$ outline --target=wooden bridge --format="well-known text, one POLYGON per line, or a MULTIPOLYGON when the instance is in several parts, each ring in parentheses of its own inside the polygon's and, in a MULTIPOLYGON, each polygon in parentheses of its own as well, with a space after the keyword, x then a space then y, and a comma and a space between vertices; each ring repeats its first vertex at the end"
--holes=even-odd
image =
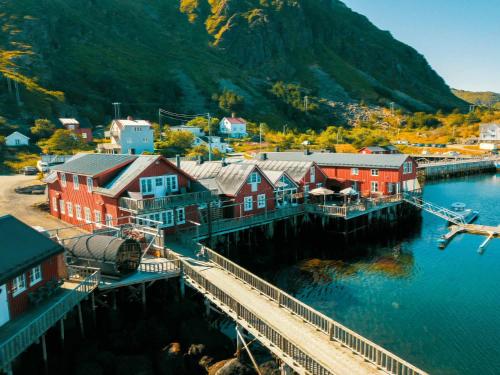
POLYGON ((199 245, 195 247, 170 242, 166 247, 171 251, 170 256, 181 260, 183 279, 187 284, 203 294, 212 303, 248 332, 298 374, 340 375, 367 374, 391 374, 404 375, 425 374, 425 372, 314 309, 205 246, 199 245), (198 259, 192 257, 196 252, 198 259))

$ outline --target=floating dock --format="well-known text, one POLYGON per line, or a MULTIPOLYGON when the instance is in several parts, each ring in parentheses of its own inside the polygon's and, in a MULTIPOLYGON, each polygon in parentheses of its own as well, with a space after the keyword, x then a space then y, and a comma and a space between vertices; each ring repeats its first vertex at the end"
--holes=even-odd
POLYGON ((450 227, 450 231, 441 237, 438 241, 440 248, 445 248, 448 243, 458 234, 462 233, 466 233, 486 236, 487 237, 484 242, 480 245, 479 250, 481 252, 484 250, 491 239, 500 237, 500 226, 496 227, 492 226, 473 224, 464 224, 462 225, 454 225, 450 227))

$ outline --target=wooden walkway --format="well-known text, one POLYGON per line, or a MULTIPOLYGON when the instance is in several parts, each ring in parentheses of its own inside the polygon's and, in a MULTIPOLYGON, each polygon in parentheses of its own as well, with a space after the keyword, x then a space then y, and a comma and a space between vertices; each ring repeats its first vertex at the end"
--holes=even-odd
POLYGON ((308 306, 269 283, 252 274, 241 267, 206 247, 195 248, 177 243, 168 243, 167 248, 176 254, 182 262, 183 276, 188 284, 205 295, 205 297, 244 328, 279 358, 299 374, 342 375, 365 374, 399 374, 403 375, 424 374, 426 373, 393 354, 308 306), (198 259, 193 259, 193 253, 201 251, 198 259))
POLYGON ((487 237, 484 242, 480 245, 479 250, 481 251, 485 249, 487 244, 491 239, 500 237, 500 226, 491 226, 475 224, 461 224, 459 225, 452 225, 449 232, 442 236, 439 240, 439 244, 440 248, 444 248, 455 236, 462 233, 466 233, 478 235, 482 235, 487 237))

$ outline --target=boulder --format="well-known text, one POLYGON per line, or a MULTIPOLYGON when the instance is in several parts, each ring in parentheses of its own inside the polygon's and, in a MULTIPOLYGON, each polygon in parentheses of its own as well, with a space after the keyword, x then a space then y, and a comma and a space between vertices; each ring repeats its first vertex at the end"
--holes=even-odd
POLYGON ((158 373, 161 375, 171 375, 184 374, 185 372, 184 360, 183 355, 181 349, 181 345, 178 343, 171 343, 166 347, 162 350, 158 357, 157 363, 158 373))
POLYGON ((222 362, 224 362, 221 367, 220 362, 216 364, 210 369, 209 374, 218 375, 255 375, 256 371, 249 365, 240 361, 237 357, 233 359, 230 359, 222 362))

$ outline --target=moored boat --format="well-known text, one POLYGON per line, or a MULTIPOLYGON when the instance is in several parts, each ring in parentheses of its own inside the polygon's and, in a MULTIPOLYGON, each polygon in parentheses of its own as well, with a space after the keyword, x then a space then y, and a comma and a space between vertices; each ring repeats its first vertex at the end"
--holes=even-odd
POLYGON ((451 205, 452 212, 457 216, 461 217, 465 223, 471 223, 475 220, 476 220, 479 215, 479 212, 468 208, 467 209, 465 203, 460 202, 456 202, 451 205))

